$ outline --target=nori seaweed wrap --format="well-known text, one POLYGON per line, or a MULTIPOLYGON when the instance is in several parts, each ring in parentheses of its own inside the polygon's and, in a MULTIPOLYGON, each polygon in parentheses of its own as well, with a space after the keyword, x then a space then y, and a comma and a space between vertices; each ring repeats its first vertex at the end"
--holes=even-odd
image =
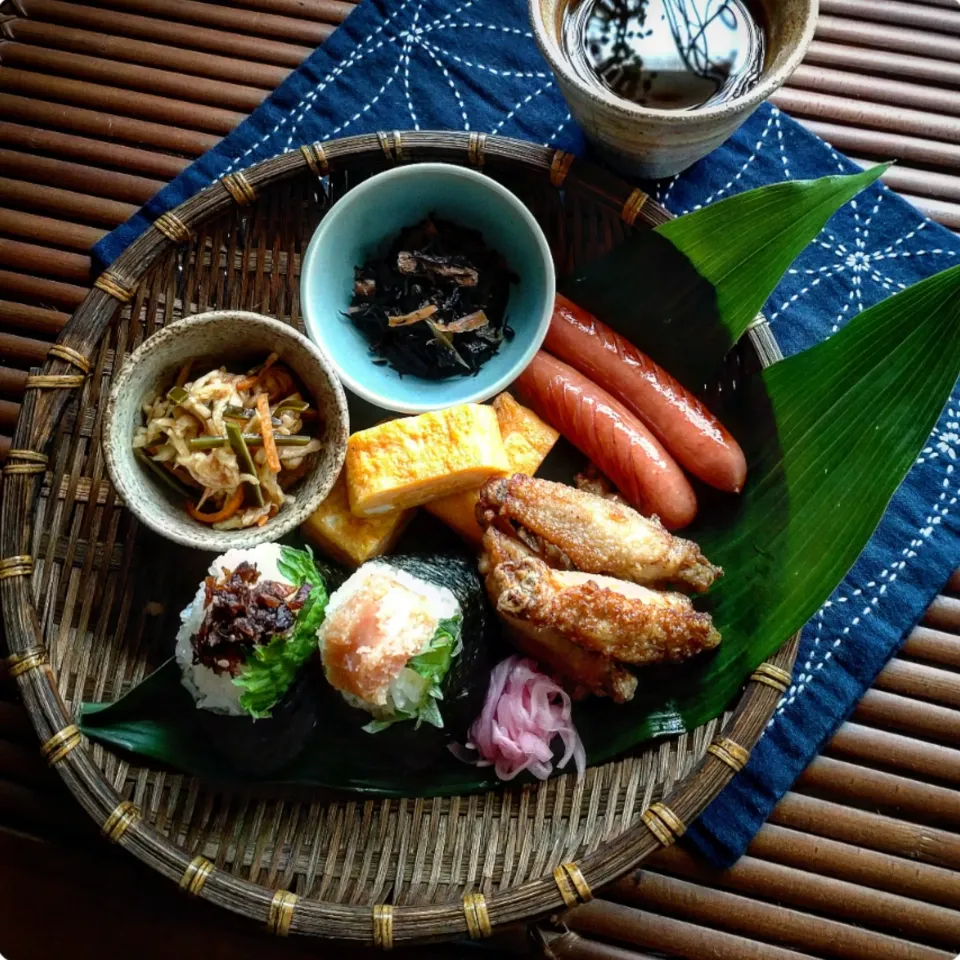
POLYGON ((281 698, 272 708, 269 716, 256 719, 218 713, 202 709, 197 711, 198 722, 205 735, 238 773, 254 778, 266 778, 278 772, 295 760, 310 740, 320 718, 318 711, 318 684, 309 670, 302 670, 281 698))

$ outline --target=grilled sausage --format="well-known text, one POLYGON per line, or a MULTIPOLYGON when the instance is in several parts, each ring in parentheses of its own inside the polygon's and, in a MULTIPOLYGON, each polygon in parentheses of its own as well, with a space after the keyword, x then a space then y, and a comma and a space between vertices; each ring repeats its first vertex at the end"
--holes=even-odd
POLYGON ((648 426, 682 466, 708 484, 727 492, 739 493, 746 479, 746 462, 739 444, 700 401, 668 373, 616 332, 562 295, 557 295, 552 320, 544 347, 563 361, 569 363, 619 400, 648 426))
POLYGON ((515 383, 525 400, 537 413, 558 430, 606 474, 627 500, 642 513, 658 515, 666 527, 677 530, 693 521, 697 507, 695 494, 683 472, 646 427, 620 402, 577 371, 541 350, 515 383))

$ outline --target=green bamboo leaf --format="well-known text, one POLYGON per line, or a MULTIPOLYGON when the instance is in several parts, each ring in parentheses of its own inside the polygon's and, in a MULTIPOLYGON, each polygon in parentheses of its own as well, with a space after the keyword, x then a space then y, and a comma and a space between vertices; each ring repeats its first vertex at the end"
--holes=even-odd
MULTIPOLYGON (((77 723, 86 736, 125 754, 138 755, 208 780, 228 783, 250 778, 240 776, 198 729, 194 701, 181 684, 179 667, 172 657, 120 699, 107 704, 83 703, 77 723)), ((382 796, 454 795, 467 790, 496 787, 495 777, 477 777, 477 771, 447 757, 429 773, 405 773, 390 754, 371 750, 370 735, 359 728, 348 729, 334 711, 338 695, 328 690, 328 697, 320 704, 321 716, 315 737, 298 761, 271 782, 348 790, 382 796)))
POLYGON ((733 342, 739 339, 773 292, 790 265, 819 233, 833 214, 881 176, 890 164, 881 164, 853 175, 835 175, 812 180, 789 181, 755 189, 727 198, 659 226, 655 230, 687 256, 700 275, 711 283, 716 291, 719 315, 733 342))
POLYGON ((881 175, 886 166, 877 166, 860 173, 776 184, 741 193, 665 223, 653 231, 641 231, 600 259, 587 264, 561 283, 561 292, 617 330, 695 391, 714 379, 723 358, 760 311, 796 257, 813 241, 833 214, 881 175))
POLYGON ((639 698, 618 710, 607 709, 584 717, 581 727, 591 761, 599 762, 653 735, 692 729, 721 713, 742 684, 744 677, 806 623, 849 570, 879 523, 885 508, 924 445, 960 374, 960 265, 925 280, 863 312, 831 339, 766 369, 752 381, 732 414, 742 422, 749 467, 747 486, 730 513, 706 512, 689 534, 726 573, 705 600, 724 639, 713 657, 686 667, 649 675, 639 698))
POLYGON ((955 267, 913 286, 862 313, 831 339, 764 370, 756 385, 768 398, 778 437, 763 444, 733 532, 709 521, 695 533, 707 554, 738 572, 737 580, 728 579, 716 592, 716 610, 728 629, 746 633, 748 605, 751 633, 777 632, 782 638, 802 626, 852 565, 879 522, 888 503, 924 445, 960 374, 960 267, 955 267), (779 555, 780 576, 773 583, 764 576, 770 555, 779 555))

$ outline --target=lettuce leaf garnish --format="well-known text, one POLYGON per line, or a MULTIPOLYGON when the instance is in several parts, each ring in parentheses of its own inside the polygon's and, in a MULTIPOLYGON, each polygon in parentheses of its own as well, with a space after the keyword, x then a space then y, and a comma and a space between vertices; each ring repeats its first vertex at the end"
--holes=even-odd
POLYGON ((390 716, 373 720, 362 728, 369 733, 377 733, 400 721, 415 720, 415 730, 425 723, 441 729, 444 725, 438 704, 443 698, 442 683, 449 670, 453 657, 459 653, 462 615, 440 620, 436 632, 428 643, 419 653, 407 662, 406 668, 413 671, 426 681, 420 701, 410 710, 396 709, 390 716))
POLYGON ((272 709, 287 692, 301 667, 317 649, 317 631, 324 618, 328 597, 327 587, 308 546, 304 551, 284 546, 278 565, 282 573, 298 587, 309 584, 312 588, 290 632, 273 638, 268 644, 255 647, 245 663, 243 672, 232 681, 243 690, 239 703, 255 719, 270 718, 272 709))

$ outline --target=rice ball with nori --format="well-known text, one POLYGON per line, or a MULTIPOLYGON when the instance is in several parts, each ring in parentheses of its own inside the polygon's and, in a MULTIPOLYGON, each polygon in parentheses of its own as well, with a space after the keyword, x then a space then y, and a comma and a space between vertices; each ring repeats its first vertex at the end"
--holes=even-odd
POLYGON ((383 558, 363 564, 331 597, 317 636, 326 678, 351 706, 364 711, 371 717, 363 729, 378 734, 390 727, 417 730, 427 727, 454 737, 471 722, 486 689, 487 670, 484 643, 486 623, 484 594, 474 563, 465 557, 444 554, 432 557, 398 556, 383 558))
POLYGON ((315 704, 303 666, 316 651, 315 637, 328 601, 326 585, 309 552, 269 543, 247 550, 231 550, 214 560, 192 603, 182 613, 175 654, 184 687, 192 694, 203 729, 244 773, 264 774, 272 772, 294 757, 316 724, 315 704))

